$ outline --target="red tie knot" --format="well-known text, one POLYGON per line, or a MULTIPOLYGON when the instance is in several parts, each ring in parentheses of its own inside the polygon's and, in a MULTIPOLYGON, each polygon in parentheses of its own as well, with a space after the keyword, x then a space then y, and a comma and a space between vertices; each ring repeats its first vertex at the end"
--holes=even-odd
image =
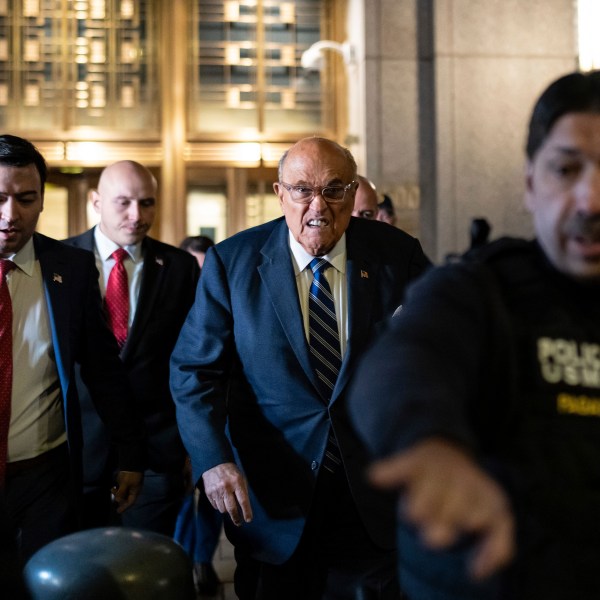
POLYGON ((118 248, 118 249, 114 251, 111 255, 112 258, 118 263, 123 263, 124 260, 129 256, 127 251, 123 248, 118 248))
POLYGON ((6 259, 2 259, 1 261, 0 259, 0 280, 4 280, 7 274, 14 268, 16 268, 16 264, 11 260, 6 259))

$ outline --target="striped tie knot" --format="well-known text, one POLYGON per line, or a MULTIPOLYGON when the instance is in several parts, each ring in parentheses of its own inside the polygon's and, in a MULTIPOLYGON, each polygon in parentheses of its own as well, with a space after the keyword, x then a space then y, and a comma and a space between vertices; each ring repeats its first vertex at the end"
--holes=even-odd
POLYGON ((322 258, 314 258, 310 263, 310 267, 314 275, 321 274, 330 266, 330 263, 326 260, 322 258))

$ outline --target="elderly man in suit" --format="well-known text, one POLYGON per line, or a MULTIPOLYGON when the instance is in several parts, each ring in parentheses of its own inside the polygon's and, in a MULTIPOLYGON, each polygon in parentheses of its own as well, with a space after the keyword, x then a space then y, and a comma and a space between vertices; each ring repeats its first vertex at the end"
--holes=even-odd
POLYGON ((144 425, 132 409, 127 381, 118 357, 118 348, 103 316, 95 266, 91 255, 34 232, 44 201, 44 187, 47 171, 44 159, 31 142, 15 136, 1 135, 0 143, 0 485, 5 495, 8 518, 18 532, 21 556, 25 559, 42 546, 76 528, 82 477, 82 452, 83 438, 74 369, 77 363, 98 412, 106 423, 118 448, 120 472, 112 491, 120 511, 130 507, 139 492, 145 460, 144 425))
POLYGON ((385 495, 368 488, 363 476, 366 454, 348 421, 344 392, 357 360, 373 332, 376 323, 391 315, 402 301, 404 286, 429 265, 417 239, 379 223, 351 217, 357 185, 356 163, 348 151, 332 141, 316 137, 300 140, 280 159, 279 182, 273 184, 285 217, 236 235, 208 250, 195 302, 184 325, 171 360, 171 383, 182 437, 191 457, 195 481, 216 508, 230 516, 225 525, 237 551, 236 590, 240 598, 285 599, 348 598, 397 598, 399 593, 394 571, 393 502, 385 495))
MULTIPOLYGON (((175 409, 169 389, 169 358, 188 310, 193 302, 199 269, 194 257, 184 251, 156 240, 147 235, 156 214, 157 181, 148 169, 134 161, 119 161, 105 168, 100 177, 97 191, 92 194, 93 207, 100 216, 99 225, 81 235, 68 239, 68 243, 93 252, 100 275, 100 285, 111 325, 121 349, 120 355, 128 376, 136 406, 144 418, 148 434, 148 468, 145 472, 145 485, 134 509, 121 516, 124 525, 146 529, 173 536, 177 516, 184 494, 183 473, 186 457, 176 424, 175 409), (117 288, 114 283, 120 268, 122 278, 123 302, 113 300, 117 288)), ((81 397, 86 445, 84 449, 84 474, 86 486, 86 524, 90 526, 106 524, 109 500, 104 493, 103 480, 111 476, 115 466, 103 426, 86 393, 82 389, 81 397)))

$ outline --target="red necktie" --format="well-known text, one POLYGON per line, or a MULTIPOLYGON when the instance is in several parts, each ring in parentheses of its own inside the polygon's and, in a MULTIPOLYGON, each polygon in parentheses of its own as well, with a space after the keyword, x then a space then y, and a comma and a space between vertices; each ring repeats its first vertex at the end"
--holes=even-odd
POLYGON ((128 255, 127 251, 121 247, 112 253, 111 257, 115 260, 115 264, 112 269, 109 276, 106 289, 105 302, 109 324, 118 343, 120 349, 125 343, 128 332, 129 304, 129 295, 128 276, 123 262, 128 255))
POLYGON ((7 273, 16 266, 12 261, 3 259, 0 262, 0 488, 4 485, 7 458, 9 426, 10 422, 13 366, 12 352, 13 348, 12 335, 12 305, 6 278, 7 273))

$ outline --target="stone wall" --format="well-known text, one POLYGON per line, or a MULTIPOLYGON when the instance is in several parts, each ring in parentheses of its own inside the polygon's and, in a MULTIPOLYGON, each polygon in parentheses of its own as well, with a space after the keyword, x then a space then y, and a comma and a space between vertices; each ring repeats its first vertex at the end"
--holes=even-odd
POLYGON ((399 211, 400 226, 419 236, 431 258, 439 261, 447 254, 467 247, 471 218, 486 217, 493 226, 492 235, 531 235, 530 218, 522 207, 525 126, 535 98, 552 79, 576 68, 576 4, 571 0, 363 0, 364 23, 353 25, 350 38, 362 30, 364 37, 364 55, 359 55, 357 69, 364 72, 364 163, 361 167, 382 192, 390 193, 399 211))

